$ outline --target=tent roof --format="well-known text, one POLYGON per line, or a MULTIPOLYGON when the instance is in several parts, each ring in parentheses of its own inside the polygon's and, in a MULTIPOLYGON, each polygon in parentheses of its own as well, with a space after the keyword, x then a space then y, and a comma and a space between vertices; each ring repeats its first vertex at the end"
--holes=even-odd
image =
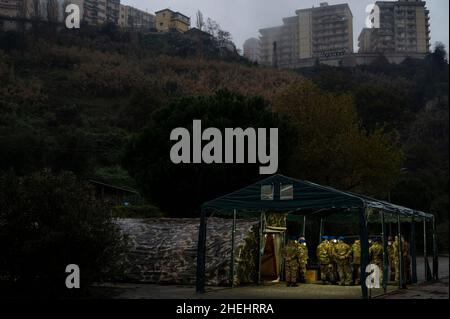
POLYGON ((371 198, 366 196, 343 191, 309 182, 295 179, 281 175, 274 175, 270 177, 239 190, 207 202, 202 205, 202 209, 212 209, 224 212, 228 212, 235 209, 238 211, 258 211, 262 210, 271 211, 281 211, 293 214, 309 214, 305 211, 316 210, 349 209, 368 207, 404 217, 411 217, 432 219, 433 215, 396 205, 383 201, 371 198), (293 199, 280 199, 280 187, 293 185, 293 199), (273 199, 263 199, 261 195, 261 187, 271 185, 273 192, 273 199))

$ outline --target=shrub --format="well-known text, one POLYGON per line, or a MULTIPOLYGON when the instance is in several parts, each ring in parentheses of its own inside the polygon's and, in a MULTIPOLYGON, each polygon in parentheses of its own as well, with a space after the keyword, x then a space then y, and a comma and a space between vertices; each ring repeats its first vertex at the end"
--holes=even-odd
POLYGON ((47 294, 52 296, 75 292, 65 288, 65 267, 69 264, 77 264, 80 268, 81 292, 86 291, 90 283, 113 277, 120 273, 122 264, 120 260, 127 247, 128 242, 114 223, 107 208, 96 200, 89 185, 77 180, 72 173, 66 172, 55 174, 49 171, 42 171, 26 177, 18 177, 13 173, 0 175, 0 278, 22 292, 38 291, 40 296, 47 294))

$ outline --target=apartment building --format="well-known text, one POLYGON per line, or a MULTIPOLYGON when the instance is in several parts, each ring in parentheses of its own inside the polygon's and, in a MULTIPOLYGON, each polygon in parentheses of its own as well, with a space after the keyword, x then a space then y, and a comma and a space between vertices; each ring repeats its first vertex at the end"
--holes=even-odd
POLYGON ((359 38, 359 53, 365 53, 369 52, 378 53, 394 53, 407 54, 412 53, 425 54, 429 52, 430 48, 430 23, 429 12, 427 9, 425 1, 417 0, 400 0, 396 1, 381 1, 375 2, 379 9, 380 17, 380 28, 364 29, 359 38))
POLYGON ((118 25, 120 6, 120 0, 107 0, 106 3, 106 21, 111 22, 118 25))
POLYGON ((260 60, 260 40, 256 38, 249 38, 244 42, 243 47, 243 55, 250 61, 255 62, 259 62, 260 60))
POLYGON ((7 17, 16 17, 20 16, 23 11, 23 0, 0 0, 0 16, 7 17))
POLYGON ((155 12, 155 27, 158 32, 168 32, 174 30, 183 33, 189 30, 190 26, 190 18, 184 15, 179 12, 175 12, 169 9, 165 9, 155 12))
POLYGON ((295 16, 284 18, 282 26, 260 30, 261 36, 261 63, 265 65, 276 66, 286 68, 294 66, 302 59, 324 59, 353 53, 353 16, 348 4, 329 5, 325 2, 318 7, 297 10, 295 16))
POLYGON ((118 25, 123 28, 132 29, 149 30, 154 29, 155 25, 155 17, 154 15, 130 6, 120 5, 120 12, 119 16, 118 25))

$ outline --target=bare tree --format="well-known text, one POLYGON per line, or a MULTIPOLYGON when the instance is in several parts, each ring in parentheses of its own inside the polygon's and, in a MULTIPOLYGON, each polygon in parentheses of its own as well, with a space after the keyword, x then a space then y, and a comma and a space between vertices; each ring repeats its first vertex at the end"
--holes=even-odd
POLYGON ((218 32, 220 28, 220 25, 215 21, 210 18, 207 19, 206 27, 206 31, 214 37, 216 37, 218 32))
POLYGON ((196 14, 196 26, 199 30, 203 30, 205 26, 204 18, 202 13, 199 9, 196 14))

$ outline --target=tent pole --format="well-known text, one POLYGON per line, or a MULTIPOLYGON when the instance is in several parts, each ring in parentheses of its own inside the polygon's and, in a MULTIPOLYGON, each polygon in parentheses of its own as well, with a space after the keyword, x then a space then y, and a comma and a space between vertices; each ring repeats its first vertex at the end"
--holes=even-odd
POLYGON ((411 276, 411 281, 413 284, 417 284, 417 268, 416 247, 416 240, 415 221, 413 216, 411 224, 411 237, 410 242, 411 262, 412 273, 411 276))
POLYGON ((262 240, 263 232, 263 216, 264 212, 262 210, 260 215, 259 232, 259 238, 258 261, 258 285, 262 284, 261 283, 261 262, 262 258, 261 253, 262 240))
POLYGON ((383 251, 383 283, 382 283, 385 294, 387 291, 387 285, 388 277, 389 273, 388 272, 389 268, 387 252, 388 251, 387 242, 387 237, 385 219, 385 215, 384 211, 381 211, 381 219, 382 231, 383 251))
POLYGON ((428 259, 427 252, 427 233, 426 229, 427 227, 426 222, 426 218, 424 218, 423 223, 423 227, 424 245, 423 243, 424 251, 424 280, 426 283, 428 276, 428 268, 427 257, 428 259))
POLYGON ((236 221, 236 209, 234 209, 233 213, 232 232, 231 251, 231 258, 230 277, 231 287, 234 287, 234 259, 235 241, 236 221))
POLYGON ((206 227, 207 223, 206 212, 202 207, 201 211, 201 215, 199 229, 198 243, 197 252, 197 260, 196 283, 196 292, 199 294, 203 294, 205 291, 205 268, 206 246, 206 227))
POLYGON ((403 243, 401 233, 401 224, 400 215, 397 216, 398 230, 398 248, 399 268, 399 287, 400 289, 403 288, 404 275, 403 268, 403 243))
POLYGON ((361 249, 361 270, 360 274, 361 278, 360 280, 361 284, 362 296, 363 299, 368 299, 368 289, 366 285, 366 268, 369 262, 368 233, 366 219, 366 208, 364 203, 363 206, 359 210, 359 215, 360 220, 359 224, 361 249))
POLYGON ((306 233, 306 214, 303 218, 303 225, 302 236, 304 237, 306 236, 305 231, 306 233))
POLYGON ((439 263, 438 256, 437 237, 435 221, 435 218, 434 215, 432 220, 433 226, 433 250, 433 278, 436 280, 438 280, 438 269, 439 263))
POLYGON ((319 235, 319 242, 320 244, 322 239, 323 233, 323 219, 321 216, 320 220, 320 224, 319 235))

